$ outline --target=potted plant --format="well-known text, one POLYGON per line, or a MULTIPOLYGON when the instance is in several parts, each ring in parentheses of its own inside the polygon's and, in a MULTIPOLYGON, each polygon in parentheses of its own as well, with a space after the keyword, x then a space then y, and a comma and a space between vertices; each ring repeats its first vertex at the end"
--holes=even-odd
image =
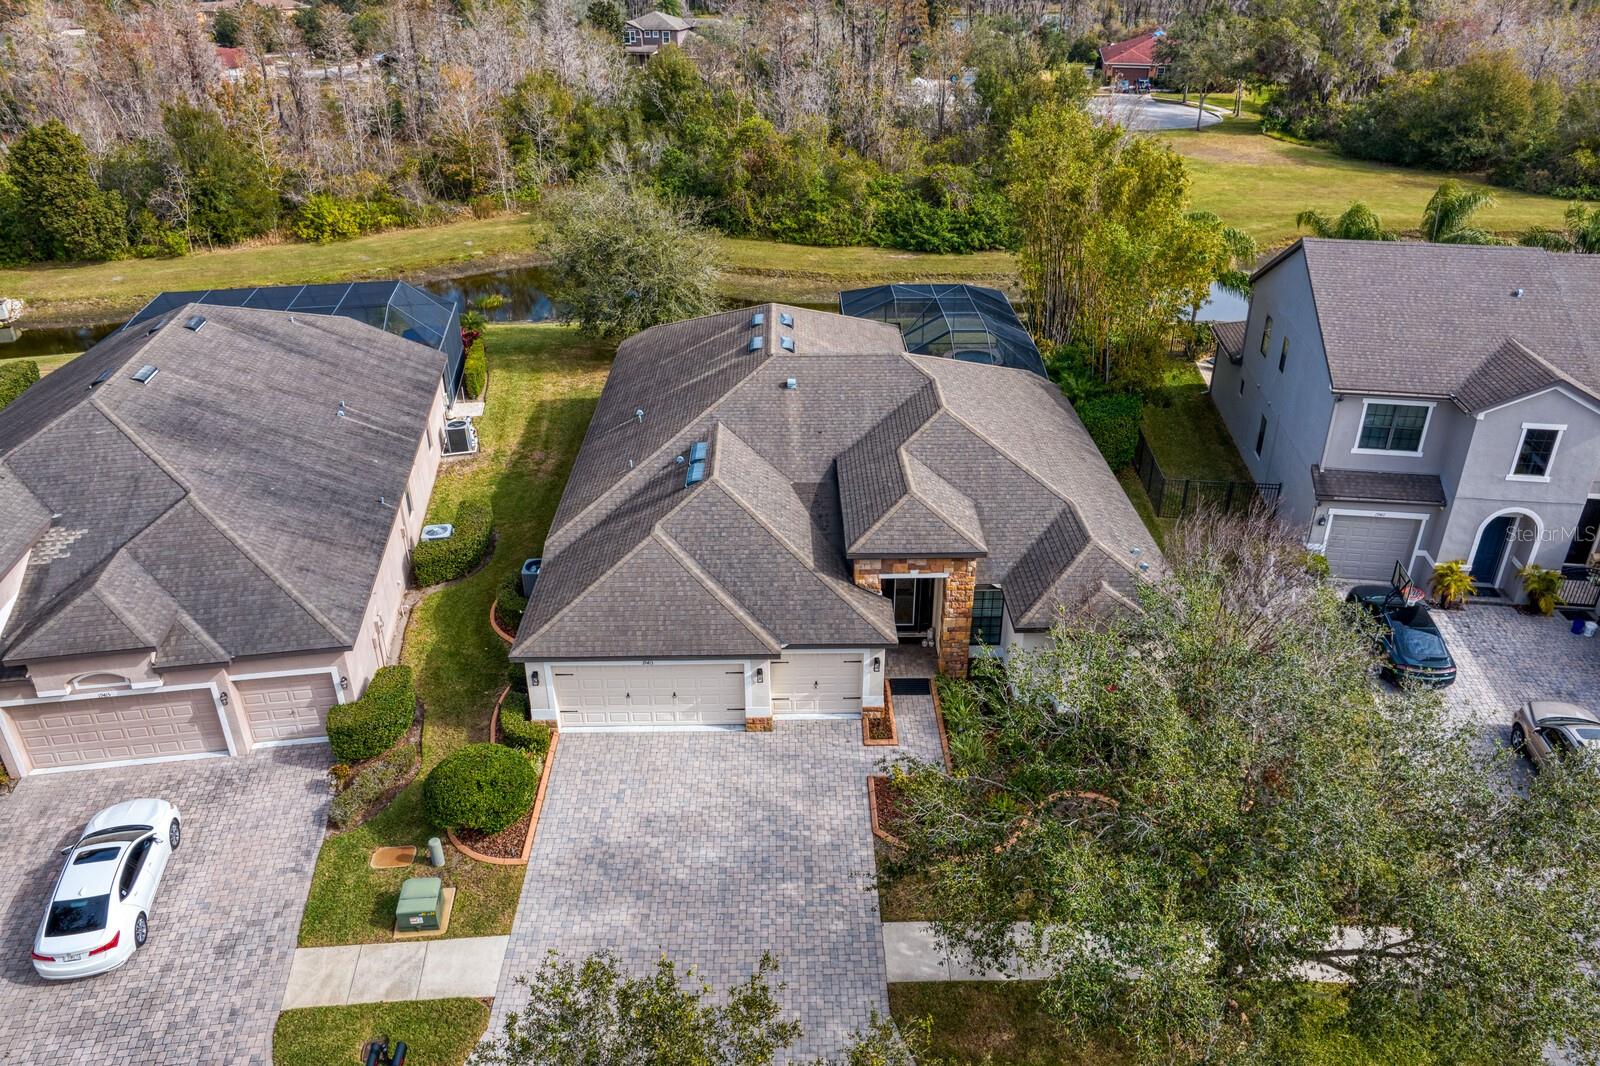
POLYGON ((1517 573, 1522 582, 1529 601, 1529 607, 1539 615, 1550 616, 1559 601, 1559 591, 1562 580, 1561 573, 1557 570, 1546 569, 1530 563, 1520 568, 1517 573))
POLYGON ((1439 563, 1433 570, 1431 581, 1432 592, 1441 607, 1445 609, 1461 608, 1467 598, 1476 593, 1476 583, 1463 558, 1439 563))

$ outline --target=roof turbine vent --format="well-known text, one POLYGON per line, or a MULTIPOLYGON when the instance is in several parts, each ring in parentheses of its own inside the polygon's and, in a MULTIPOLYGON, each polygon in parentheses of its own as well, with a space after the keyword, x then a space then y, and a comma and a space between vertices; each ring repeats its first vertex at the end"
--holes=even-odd
POLYGON ((784 383, 784 389, 792 391, 797 389, 798 386, 797 379, 793 377, 788 377, 784 383))

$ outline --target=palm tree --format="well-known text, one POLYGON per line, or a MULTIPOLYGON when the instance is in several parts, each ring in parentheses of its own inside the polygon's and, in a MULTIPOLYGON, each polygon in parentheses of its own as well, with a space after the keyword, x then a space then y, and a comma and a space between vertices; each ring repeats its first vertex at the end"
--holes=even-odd
POLYGON ((1600 207, 1590 208, 1580 204, 1573 204, 1566 210, 1563 229, 1539 225, 1531 227, 1520 235, 1519 243, 1525 246, 1542 248, 1546 250, 1600 254, 1600 207))
POLYGON ((1423 239, 1434 243, 1491 245, 1506 243, 1487 230, 1472 224, 1472 215, 1496 202, 1489 190, 1468 188, 1456 179, 1448 179, 1441 183, 1426 206, 1421 220, 1420 229, 1423 239))
POLYGON ((1296 217, 1297 226, 1307 229, 1316 237, 1356 240, 1392 241, 1398 239, 1398 235, 1393 231, 1385 229, 1379 216, 1364 202, 1357 200, 1350 203, 1342 214, 1332 219, 1318 211, 1309 209, 1300 212, 1296 217))

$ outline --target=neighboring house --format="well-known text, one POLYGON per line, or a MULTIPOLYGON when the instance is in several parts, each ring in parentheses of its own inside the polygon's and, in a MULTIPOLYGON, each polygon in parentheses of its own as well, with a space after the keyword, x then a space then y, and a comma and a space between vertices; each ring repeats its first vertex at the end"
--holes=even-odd
POLYGON ((1600 258, 1527 248, 1306 239, 1275 256, 1255 273, 1247 322, 1217 328, 1220 350, 1210 391, 1247 465, 1258 482, 1281 482, 1280 516, 1305 528, 1306 543, 1326 555, 1336 576, 1354 579, 1387 579, 1398 559, 1423 583, 1439 560, 1465 559, 1483 591, 1521 597, 1515 569, 1529 562, 1552 568, 1590 558, 1600 497, 1600 258))
POLYGON ((447 406, 459 399, 464 355, 461 333, 459 304, 433 295, 402 281, 370 281, 166 292, 154 298, 121 328, 125 331, 134 330, 182 305, 238 306, 287 311, 299 316, 336 316, 361 322, 438 350, 445 357, 443 373, 447 406))
POLYGON ((625 52, 643 62, 668 43, 682 47, 693 28, 693 23, 682 18, 657 11, 653 11, 624 23, 624 40, 625 52))
POLYGON ((1156 52, 1165 35, 1164 31, 1157 29, 1126 40, 1102 46, 1100 50, 1100 64, 1105 83, 1114 85, 1121 80, 1136 84, 1142 79, 1155 83, 1165 71, 1165 64, 1158 62, 1156 52))
POLYGON ((214 22, 218 13, 224 10, 235 11, 247 4, 258 7, 282 16, 291 16, 311 6, 296 0, 201 0, 196 5, 196 15, 201 26, 208 27, 214 22))
POLYGON ((399 623, 409 551, 419 534, 440 457, 444 356, 433 348, 343 317, 188 303, 112 335, 36 384, 0 414, 0 711, 0 755, 11 776, 139 761, 246 753, 264 745, 318 740, 330 705, 358 697, 389 651, 399 623))
POLYGON ((533 714, 563 729, 689 727, 772 728, 774 718, 853 715, 883 704, 888 650, 903 642, 934 647, 943 672, 962 675, 975 651, 1040 644, 1058 616, 1127 608, 1142 576, 1160 566, 1156 547, 1077 417, 1052 382, 1026 371, 905 352, 899 330, 885 323, 778 305, 766 305, 655 327, 622 343, 562 498, 511 657, 526 664, 533 714))

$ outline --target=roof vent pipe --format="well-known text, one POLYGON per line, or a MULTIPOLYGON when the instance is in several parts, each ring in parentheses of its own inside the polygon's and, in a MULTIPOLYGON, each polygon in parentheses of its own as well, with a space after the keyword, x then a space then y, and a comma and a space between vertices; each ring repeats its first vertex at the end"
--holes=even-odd
POLYGON ((793 377, 788 377, 784 384, 784 390, 797 390, 797 379, 793 377))
POLYGON ((634 416, 638 423, 642 424, 645 413, 643 407, 635 409, 634 416))
POLYGON ((1511 295, 1515 298, 1521 298, 1524 294, 1524 289, 1519 287, 1514 290, 1511 295))

